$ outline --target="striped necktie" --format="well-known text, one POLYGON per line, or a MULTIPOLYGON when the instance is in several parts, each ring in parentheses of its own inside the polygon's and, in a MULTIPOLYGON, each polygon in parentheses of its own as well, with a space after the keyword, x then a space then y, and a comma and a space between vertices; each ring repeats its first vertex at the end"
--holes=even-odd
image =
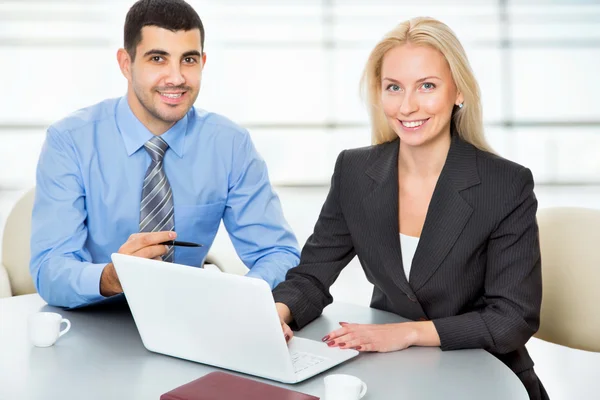
MULTIPOLYGON (((147 170, 143 184, 141 205, 140 210, 140 232, 150 232, 174 230, 174 205, 171 188, 163 168, 163 158, 165 153, 169 146, 161 137, 155 136, 143 145, 153 161, 150 165, 147 170)), ((167 253, 163 257, 163 261, 173 262, 174 252, 173 246, 169 246, 167 253)))

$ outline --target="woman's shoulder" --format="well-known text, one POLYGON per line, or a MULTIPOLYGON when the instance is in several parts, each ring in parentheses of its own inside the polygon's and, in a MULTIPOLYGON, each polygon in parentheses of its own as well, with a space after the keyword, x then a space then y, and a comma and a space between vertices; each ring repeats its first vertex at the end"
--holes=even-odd
POLYGON ((480 149, 476 149, 477 157, 477 167, 482 193, 486 193, 498 197, 510 199, 518 198, 525 192, 531 192, 534 187, 534 179, 532 173, 529 168, 517 162, 510 160, 499 155, 485 151, 480 149))
POLYGON ((497 179, 505 178, 506 179, 512 179, 518 175, 530 170, 526 166, 509 159, 505 158, 500 155, 488 152, 480 149, 476 149, 478 167, 480 174, 484 177, 489 177, 497 179))

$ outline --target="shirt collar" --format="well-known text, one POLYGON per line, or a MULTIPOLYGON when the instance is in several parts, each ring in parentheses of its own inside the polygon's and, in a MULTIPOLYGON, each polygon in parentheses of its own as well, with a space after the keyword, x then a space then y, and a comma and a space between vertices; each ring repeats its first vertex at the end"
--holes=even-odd
MULTIPOLYGON (((116 122, 124 142, 129 157, 142 147, 149 140, 154 136, 137 118, 133 113, 127 101, 127 95, 120 98, 117 107, 116 118, 116 122)), ((169 146, 179 158, 183 158, 184 152, 185 136, 187 132, 188 120, 189 111, 185 116, 167 131, 160 136, 169 146)))

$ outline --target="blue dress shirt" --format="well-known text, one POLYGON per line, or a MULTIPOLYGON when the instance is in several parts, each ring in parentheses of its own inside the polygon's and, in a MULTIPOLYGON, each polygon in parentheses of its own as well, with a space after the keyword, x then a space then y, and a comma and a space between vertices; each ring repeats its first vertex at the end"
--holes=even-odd
MULTIPOLYGON (((143 146, 153 135, 132 113, 126 97, 108 100, 76 112, 49 127, 37 168, 37 184, 32 219, 31 254, 30 269, 35 286, 42 298, 53 306, 76 307, 103 300, 99 290, 100 276, 112 253, 117 251, 130 235, 139 231, 140 206, 143 180, 151 160, 143 146)), ((299 250, 296 238, 285 221, 279 201, 270 184, 265 163, 255 149, 247 131, 220 115, 192 108, 186 116, 161 136, 169 146, 164 157, 164 168, 172 189, 174 201, 175 227, 179 240, 204 244, 201 248, 175 247, 174 262, 199 267, 214 239, 222 219, 239 256, 250 270, 248 276, 262 278, 273 287, 283 280, 288 269, 299 263, 299 250)))

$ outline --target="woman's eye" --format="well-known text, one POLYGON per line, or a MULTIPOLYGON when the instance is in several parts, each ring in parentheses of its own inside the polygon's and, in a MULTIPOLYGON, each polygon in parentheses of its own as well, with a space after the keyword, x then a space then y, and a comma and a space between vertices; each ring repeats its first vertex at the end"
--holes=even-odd
POLYGON ((435 85, 431 83, 425 82, 422 86, 423 89, 427 90, 431 90, 435 88, 435 85))
POLYGON ((396 92, 400 90, 400 88, 399 86, 395 84, 392 84, 387 87, 388 92, 389 91, 396 92))

